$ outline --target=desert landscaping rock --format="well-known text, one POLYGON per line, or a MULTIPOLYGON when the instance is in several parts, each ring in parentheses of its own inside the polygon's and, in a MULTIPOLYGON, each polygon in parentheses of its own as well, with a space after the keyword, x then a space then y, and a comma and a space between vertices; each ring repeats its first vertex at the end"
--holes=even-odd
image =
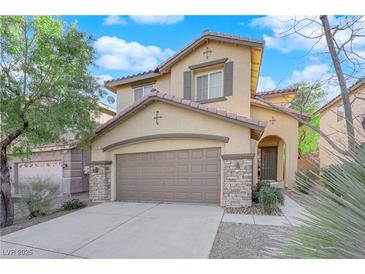
POLYGON ((281 230, 285 229, 284 227, 266 226, 261 226, 249 224, 241 224, 222 222, 220 226, 217 234, 209 257, 215 259, 244 259, 267 258, 271 258, 275 255, 275 251, 281 246, 277 242, 281 230))
MULTIPOLYGON (((252 206, 250 207, 226 207, 225 209, 225 213, 234 214, 242 214, 249 215, 247 214, 258 215, 266 215, 268 214, 264 213, 263 208, 260 206, 256 204, 252 204, 252 206)), ((278 216, 282 216, 283 214, 280 208, 277 208, 273 210, 273 212, 269 215, 278 216)))

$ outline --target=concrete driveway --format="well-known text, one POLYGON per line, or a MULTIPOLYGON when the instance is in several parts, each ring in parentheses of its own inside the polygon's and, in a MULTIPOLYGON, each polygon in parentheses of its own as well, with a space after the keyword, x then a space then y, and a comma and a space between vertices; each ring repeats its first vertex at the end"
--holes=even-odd
POLYGON ((1 240, 1 258, 8 258, 208 258, 216 234, 223 215, 223 208, 218 206, 187 204, 128 203, 120 202, 110 202, 80 210, 76 212, 3 236, 1 240))

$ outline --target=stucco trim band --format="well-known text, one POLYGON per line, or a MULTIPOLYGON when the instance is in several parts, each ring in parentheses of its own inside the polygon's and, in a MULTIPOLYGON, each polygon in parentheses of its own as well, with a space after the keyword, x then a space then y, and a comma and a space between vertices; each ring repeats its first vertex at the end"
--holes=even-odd
POLYGON ((223 160, 230 160, 247 159, 253 159, 255 155, 254 153, 247 153, 245 154, 224 154, 221 156, 223 160))
POLYGON ((168 134, 159 134, 143 136, 134 138, 128 139, 114 143, 104 147, 102 150, 104 152, 123 145, 135 143, 139 142, 155 140, 160 139, 200 139, 218 141, 226 143, 230 142, 229 141, 229 137, 214 135, 205 134, 183 133, 170 133, 168 134))

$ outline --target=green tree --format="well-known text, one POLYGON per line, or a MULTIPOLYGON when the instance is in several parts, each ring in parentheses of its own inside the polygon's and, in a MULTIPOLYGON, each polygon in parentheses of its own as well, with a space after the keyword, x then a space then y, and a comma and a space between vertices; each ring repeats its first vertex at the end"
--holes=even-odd
POLYGON ((90 74, 89 68, 93 65, 94 55, 91 37, 77 31, 76 24, 67 25, 64 21, 58 18, 47 16, 30 17, 22 16, 0 16, 0 98, 1 102, 0 121, 1 131, 0 150, 1 156, 0 161, 1 189, 0 202, 1 226, 12 225, 14 216, 14 211, 11 199, 10 175, 8 165, 8 155, 21 153, 26 156, 38 144, 62 142, 63 137, 71 131, 80 146, 84 145, 92 138, 95 127, 94 116, 97 111, 97 101, 101 91, 96 81, 90 74))
MULTIPOLYGON (((324 99, 325 93, 321 88, 319 83, 310 84, 306 82, 300 82, 294 85, 298 90, 297 94, 294 98, 290 105, 290 107, 298 111, 314 115, 315 111, 319 108, 321 103, 324 99)), ((310 153, 317 151, 317 144, 319 136, 318 132, 315 131, 305 126, 301 126, 299 129, 299 155, 304 156, 310 153)), ((319 127, 320 121, 319 116, 313 116, 311 122, 309 123, 316 127, 319 127)))

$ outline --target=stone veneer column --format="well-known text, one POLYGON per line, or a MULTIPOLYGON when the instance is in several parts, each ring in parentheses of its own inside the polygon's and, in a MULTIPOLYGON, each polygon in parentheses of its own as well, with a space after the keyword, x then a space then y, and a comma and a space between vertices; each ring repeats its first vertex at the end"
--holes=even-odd
POLYGON ((253 172, 253 154, 227 154, 222 156, 224 165, 223 188, 223 203, 225 207, 250 207, 252 204, 252 194, 253 172))
POLYGON ((90 200, 97 201, 103 201, 111 199, 111 167, 112 161, 99 161, 97 162, 91 162, 90 165, 89 191, 89 196, 90 200))

